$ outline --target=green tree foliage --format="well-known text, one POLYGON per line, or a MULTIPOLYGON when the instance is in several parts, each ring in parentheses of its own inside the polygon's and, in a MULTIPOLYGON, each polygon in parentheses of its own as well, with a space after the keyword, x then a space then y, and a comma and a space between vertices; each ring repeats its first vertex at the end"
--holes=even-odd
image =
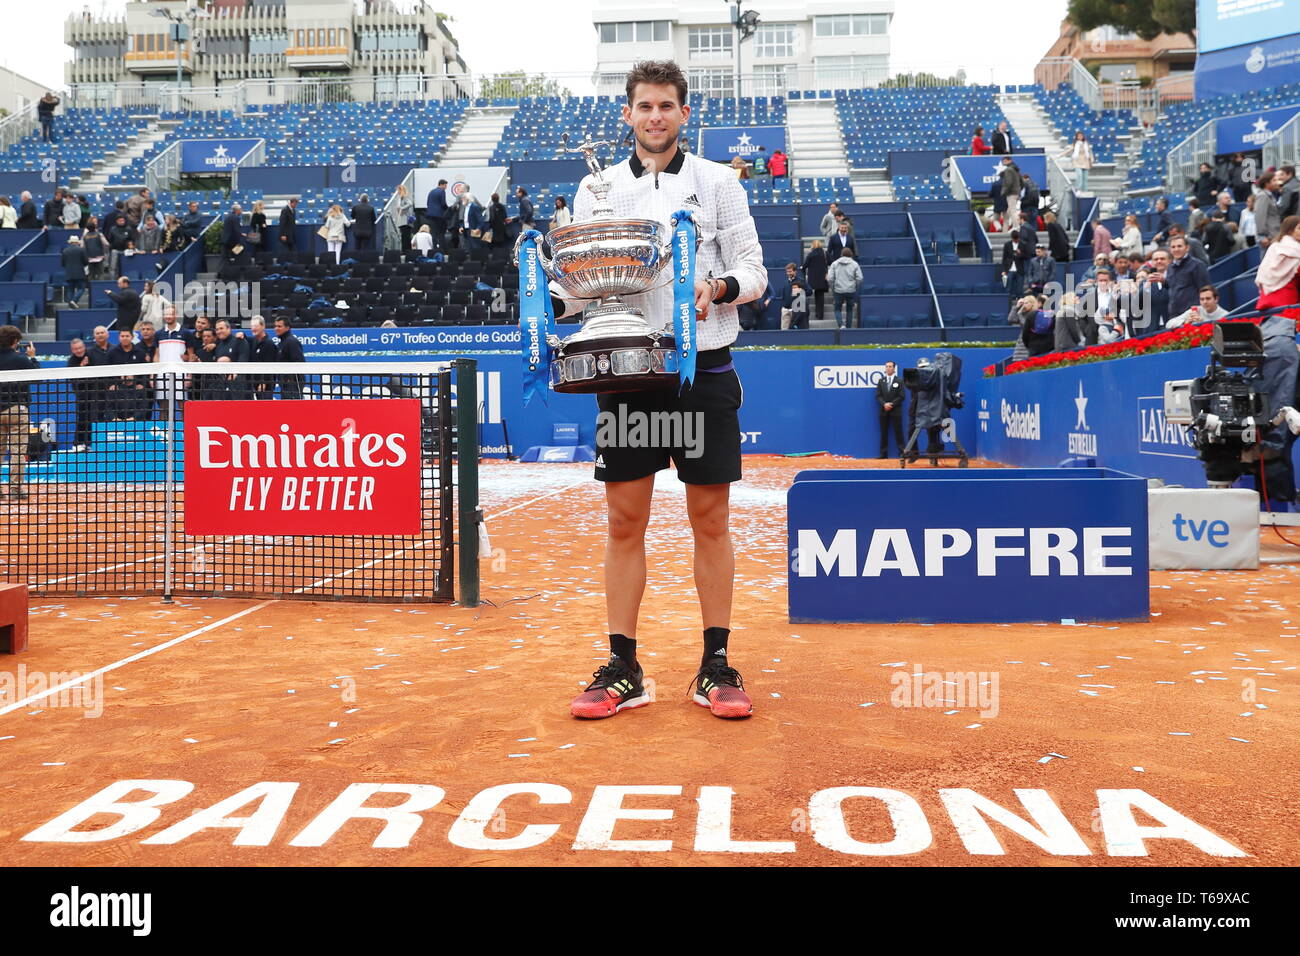
POLYGON ((1186 33, 1194 37, 1196 28, 1196 0, 1070 0, 1067 14, 1070 21, 1080 29, 1085 31, 1107 26, 1135 34, 1144 40, 1150 41, 1162 34, 1186 33))
POLYGON ((542 74, 530 75, 521 70, 481 77, 479 98, 501 98, 551 96, 566 97, 572 96, 571 91, 556 80, 542 74))

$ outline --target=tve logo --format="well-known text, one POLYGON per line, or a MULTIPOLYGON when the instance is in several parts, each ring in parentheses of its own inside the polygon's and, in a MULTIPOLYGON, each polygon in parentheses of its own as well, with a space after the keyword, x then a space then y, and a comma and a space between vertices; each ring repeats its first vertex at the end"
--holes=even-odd
POLYGON ((855 365, 851 366, 814 366, 814 388, 819 389, 866 389, 875 387, 884 374, 884 365, 855 365))
POLYGON ((1187 429, 1183 426, 1170 423, 1165 419, 1163 396, 1158 396, 1139 397, 1139 452, 1143 454, 1190 459, 1197 459, 1197 453, 1187 429))
POLYGON ((1175 513, 1172 523, 1175 536, 1179 542, 1197 542, 1204 540, 1214 548, 1226 548, 1229 544, 1230 527, 1227 521, 1220 519, 1211 521, 1207 518, 1197 521, 1192 518, 1185 518, 1182 513, 1175 513))

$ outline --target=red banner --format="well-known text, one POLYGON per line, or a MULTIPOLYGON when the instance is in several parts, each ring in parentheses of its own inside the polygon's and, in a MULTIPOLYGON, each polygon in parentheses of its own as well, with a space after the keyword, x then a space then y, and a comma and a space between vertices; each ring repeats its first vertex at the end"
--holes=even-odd
POLYGON ((421 406, 416 399, 333 400, 207 401, 186 403, 184 449, 185 533, 192 535, 418 535, 421 530, 421 406))

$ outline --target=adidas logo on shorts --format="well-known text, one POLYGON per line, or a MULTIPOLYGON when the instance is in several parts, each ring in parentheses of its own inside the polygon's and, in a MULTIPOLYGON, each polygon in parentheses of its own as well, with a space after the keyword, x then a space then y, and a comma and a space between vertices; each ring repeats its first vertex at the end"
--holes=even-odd
POLYGON ((604 468, 605 464, 603 460, 603 455, 598 455, 595 461, 595 468, 604 468))

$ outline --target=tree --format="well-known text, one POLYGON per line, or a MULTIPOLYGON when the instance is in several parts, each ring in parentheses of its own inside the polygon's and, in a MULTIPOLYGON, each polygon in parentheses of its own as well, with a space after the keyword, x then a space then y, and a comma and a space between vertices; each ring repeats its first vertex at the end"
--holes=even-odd
POLYGON ((1069 0, 1067 16, 1071 23, 1083 31, 1109 26, 1134 34, 1147 41, 1154 40, 1158 35, 1185 33, 1195 38, 1196 30, 1196 0, 1069 0))
POLYGON ((898 74, 880 83, 881 88, 941 87, 965 85, 965 71, 958 71, 958 75, 946 78, 942 78, 934 74, 923 72, 898 74))
POLYGON ((567 87, 561 86, 559 82, 542 74, 530 75, 521 70, 481 77, 479 97, 484 98, 501 98, 555 96, 567 98, 573 95, 567 87))

